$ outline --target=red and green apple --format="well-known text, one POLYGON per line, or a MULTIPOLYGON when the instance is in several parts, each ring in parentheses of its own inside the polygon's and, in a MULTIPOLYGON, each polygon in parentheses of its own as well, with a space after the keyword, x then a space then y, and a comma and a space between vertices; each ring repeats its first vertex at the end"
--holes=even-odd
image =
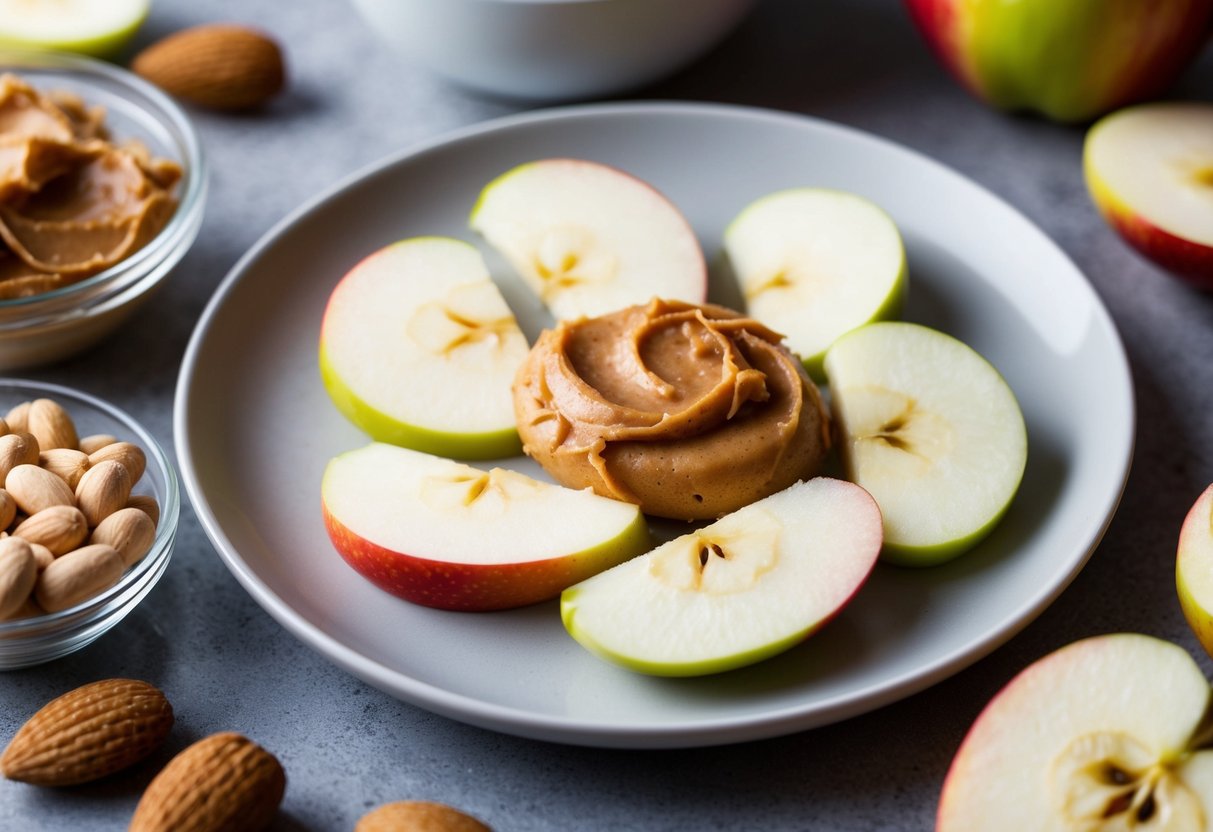
POLYGON ((1181 527, 1176 559, 1176 582, 1181 608, 1190 626, 1205 649, 1213 657, 1213 485, 1209 485, 1190 509, 1181 527))

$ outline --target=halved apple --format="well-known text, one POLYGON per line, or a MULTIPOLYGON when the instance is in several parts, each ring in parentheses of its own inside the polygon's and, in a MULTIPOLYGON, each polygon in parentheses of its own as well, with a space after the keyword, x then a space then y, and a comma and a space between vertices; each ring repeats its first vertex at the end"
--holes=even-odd
POLYGON ((700 303, 706 299, 707 275, 703 254, 691 227, 676 207, 652 186, 616 168, 587 160, 558 158, 535 161, 509 170, 485 186, 470 216, 470 225, 501 253, 558 320, 591 317, 649 301, 654 297, 700 303))
POLYGON ((135 33, 146 18, 151 0, 0 0, 0 46, 77 52, 102 57, 112 57, 135 33))
POLYGON ((469 243, 442 237, 422 237, 395 243, 364 259, 339 282, 331 295, 322 322, 319 352, 320 371, 328 392, 340 410, 373 439, 457 458, 500 458, 521 453, 509 387, 529 348, 516 320, 489 275, 479 252, 469 243))
POLYGON ((911 565, 930 565, 957 556, 985 536, 1003 516, 1019 486, 1026 464, 1027 444, 1024 420, 1014 394, 995 368, 971 348, 955 338, 922 325, 899 322, 883 322, 866 325, 840 337, 825 355, 824 368, 829 379, 832 407, 840 435, 839 444, 848 478, 868 490, 880 505, 884 521, 884 560, 911 565))
POLYGON ((1177 552, 1176 569, 1177 590, 1182 610, 1188 623, 1206 651, 1213 657, 1213 485, 1209 485, 1190 509, 1181 528, 1177 552))
POLYGON ((1149 103, 1121 110, 1102 119, 1089 131, 1084 146, 1084 170, 1090 195, 1103 216, 1128 243, 1159 266, 1203 289, 1213 289, 1213 103, 1149 103))
POLYGON ((815 381, 825 380, 821 364, 826 350, 838 336, 865 323, 899 316, 907 285, 905 252, 898 229, 886 213, 870 201, 848 192, 816 188, 795 188, 767 195, 748 205, 724 231, 725 251, 745 300, 747 312, 785 335, 787 346, 798 354, 815 381))
POLYGON ((547 483, 501 468, 484 471, 446 459, 379 442, 334 457, 325 470, 321 491, 325 525, 337 551, 357 571, 383 589, 413 603, 450 610, 492 610, 523 606, 556 597, 564 588, 645 551, 650 546, 647 525, 637 506, 547 483))
POLYGON ((736 511, 699 530, 667 542, 652 551, 565 590, 561 600, 561 616, 568 633, 591 652, 628 668, 653 675, 686 676, 714 673, 757 662, 797 645, 835 615, 861 587, 873 568, 881 547, 881 517, 875 502, 863 489, 837 479, 817 478, 793 486, 736 511))
POLYGON ((1085 639, 1059 649, 1023 670, 987 705, 960 746, 946 778, 938 809, 936 832, 1018 832, 1052 830, 1191 832, 1208 829, 1213 816, 1213 750, 1209 750, 1210 685, 1192 657, 1178 646, 1152 637, 1134 634, 1114 634, 1085 639))

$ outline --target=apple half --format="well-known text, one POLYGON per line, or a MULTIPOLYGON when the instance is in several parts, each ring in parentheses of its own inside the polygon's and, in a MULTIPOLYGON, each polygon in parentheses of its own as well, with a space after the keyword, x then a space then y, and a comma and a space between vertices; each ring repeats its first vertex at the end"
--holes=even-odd
POLYGON ((1117 111, 1097 122, 1088 133, 1084 145, 1084 172, 1090 195, 1103 217, 1135 250, 1174 275, 1204 289, 1213 291, 1213 103, 1149 103, 1117 111))
POLYGON ((376 252, 355 266, 334 288, 325 310, 320 334, 319 361, 323 381, 336 407, 373 439, 445 456, 469 459, 500 458, 520 454, 510 384, 529 347, 506 302, 491 279, 479 252, 466 242, 440 237, 420 237, 399 242, 376 252))
POLYGON ((820 188, 795 188, 763 196, 742 210, 724 232, 725 251, 745 300, 747 313, 785 335, 787 346, 800 356, 808 372, 818 381, 825 381, 821 363, 827 349, 838 336, 868 322, 898 317, 907 286, 906 256, 900 233, 888 214, 868 200, 850 193, 820 188))
POLYGON ((884 561, 919 566, 943 562, 971 548, 991 530, 1007 510, 1019 486, 1026 466, 1027 442, 1024 419, 1012 390, 993 366, 969 346, 951 336, 922 325, 902 322, 880 322, 863 326, 838 338, 824 359, 846 477, 871 492, 882 510, 884 525, 884 561))
POLYGON ((751 664, 784 651, 804 640, 840 611, 861 587, 875 565, 881 546, 880 509, 863 489, 838 479, 818 478, 797 484, 729 514, 719 520, 563 591, 560 610, 566 630, 585 648, 607 660, 639 672, 667 676, 705 675, 751 664))
POLYGON ((1213 657, 1213 485, 1209 485, 1190 509, 1181 527, 1177 551, 1176 570, 1177 591, 1184 616, 1203 647, 1213 657))
POLYGON ((325 469, 321 489, 324 523, 335 548, 356 571, 384 590, 416 604, 450 610, 481 611, 520 607, 556 597, 564 588, 647 550, 650 539, 645 519, 636 506, 537 480, 499 467, 485 471, 454 461, 379 442, 336 456, 325 469))
POLYGON ((1213 750, 1208 750, 1211 686, 1192 657, 1177 645, 1149 636, 1123 633, 1093 637, 1070 644, 1035 662, 1014 678, 982 711, 958 750, 946 778, 938 808, 936 832, 1016 832, 1056 830, 1186 832, 1208 829, 1213 816, 1213 750))
POLYGON ((513 168, 486 185, 470 215, 470 225, 511 264, 525 284, 534 291, 557 320, 597 316, 659 297, 701 304, 706 300, 707 274, 702 250, 687 220, 669 200, 650 185, 618 169, 588 160, 558 158, 535 161, 513 168))
POLYGON ((0 47, 78 52, 99 57, 113 57, 134 35, 148 15, 151 0, 53 0, 49 2, 34 0, 0 0, 0 47))

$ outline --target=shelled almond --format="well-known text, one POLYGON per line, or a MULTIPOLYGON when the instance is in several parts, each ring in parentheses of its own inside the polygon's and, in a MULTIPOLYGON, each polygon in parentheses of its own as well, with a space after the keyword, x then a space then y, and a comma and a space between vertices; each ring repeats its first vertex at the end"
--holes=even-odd
POLYGON ((140 561, 152 548, 160 507, 153 496, 134 492, 146 470, 146 453, 137 445, 108 434, 80 435, 68 410, 50 398, 42 398, 17 404, 0 418, 0 622, 66 609, 113 586, 129 568, 140 561))

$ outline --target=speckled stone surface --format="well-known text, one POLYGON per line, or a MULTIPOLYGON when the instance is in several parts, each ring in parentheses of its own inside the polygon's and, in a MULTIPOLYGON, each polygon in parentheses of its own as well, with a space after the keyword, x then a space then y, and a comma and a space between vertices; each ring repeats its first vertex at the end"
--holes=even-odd
MULTIPOLYGON (((1200 653, 1180 614, 1173 587, 1173 557, 1181 518, 1202 488, 1213 480, 1213 297, 1188 290, 1137 258, 1103 225, 1087 199, 1080 171, 1081 129, 994 113, 964 94, 935 64, 898 3, 887 0, 766 0, 734 36, 696 65, 634 97, 734 102, 813 114, 880 134, 943 161, 1009 200, 1049 233, 1083 269, 1109 308, 1127 346, 1136 385, 1139 422, 1134 466, 1119 512, 1086 569, 1042 616, 987 659, 914 697, 846 722, 774 740, 690 751, 644 752, 601 751, 522 740, 459 724, 397 701, 342 672, 288 634, 241 589, 214 552, 187 505, 169 573, 123 625, 80 653, 42 667, 0 674, 0 738, 5 739, 43 702, 79 684, 114 675, 147 679, 168 691, 178 717, 169 745, 148 763, 100 784, 56 792, 0 781, 0 830, 123 830, 144 787, 160 765, 189 742, 217 730, 241 730, 275 752, 288 770, 288 791, 274 830, 346 831, 374 804, 407 797, 442 801, 476 814, 499 830, 918 830, 932 827, 938 792, 952 755, 978 710, 1020 667, 1077 637, 1124 629, 1160 635, 1200 653)), ((211 197, 202 234, 166 289, 117 337, 83 357, 25 374, 98 392, 134 414, 171 448, 171 408, 178 367, 193 325, 223 275, 256 239, 303 200, 380 157, 453 128, 523 109, 518 103, 486 100, 447 85, 390 53, 342 0, 158 0, 140 43, 190 24, 228 19, 261 25, 287 44, 293 82, 289 92, 262 114, 236 117, 194 112, 212 166, 211 197)), ((1208 51, 1175 91, 1177 97, 1209 99, 1213 92, 1213 52, 1208 51)))

